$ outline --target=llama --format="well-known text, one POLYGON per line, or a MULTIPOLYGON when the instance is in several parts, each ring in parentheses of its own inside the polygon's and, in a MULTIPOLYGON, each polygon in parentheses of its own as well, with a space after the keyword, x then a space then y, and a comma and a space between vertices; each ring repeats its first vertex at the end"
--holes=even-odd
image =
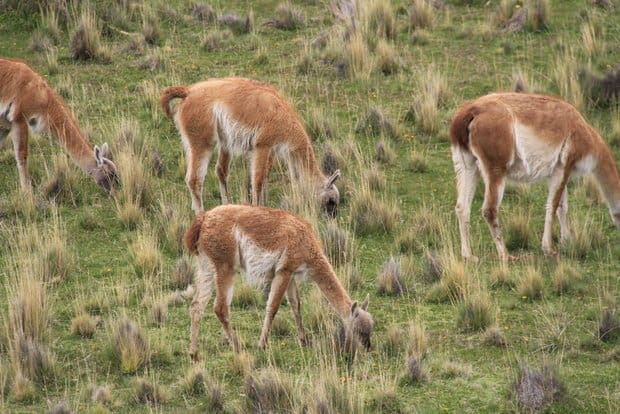
POLYGON ((477 257, 472 254, 469 242, 469 222, 470 210, 477 183, 481 175, 485 184, 485 192, 482 213, 488 225, 501 261, 516 259, 507 252, 501 233, 498 218, 498 210, 502 200, 506 179, 529 183, 546 179, 549 184, 542 244, 543 253, 552 257, 557 254, 552 245, 552 230, 553 218, 557 214, 560 223, 561 241, 570 237, 567 220, 568 207, 566 186, 570 177, 592 173, 604 193, 613 222, 620 229, 620 176, 610 149, 598 133, 573 106, 557 98, 534 94, 514 93, 493 93, 463 104, 457 111, 451 123, 450 132, 452 156, 457 180, 457 192, 456 213, 458 218, 461 241, 461 253, 464 258, 476 261, 477 257))
POLYGON ((265 348, 271 324, 285 294, 290 304, 296 323, 300 342, 306 343, 306 336, 301 318, 299 294, 295 281, 296 276, 308 275, 313 280, 353 333, 368 350, 371 345, 370 338, 374 325, 371 315, 367 312, 368 296, 361 305, 352 301, 331 267, 310 224, 285 211, 244 205, 223 205, 197 215, 184 237, 184 244, 192 254, 198 256, 198 267, 194 281, 195 293, 190 307, 191 325, 189 354, 193 361, 198 361, 198 342, 200 322, 214 287, 216 292, 214 310, 235 352, 239 352, 239 343, 230 325, 230 304, 232 299, 235 270, 238 267, 244 270, 246 278, 254 285, 271 283, 259 345, 261 349, 265 348))
POLYGON ((166 88, 161 95, 161 106, 168 117, 173 117, 181 136, 187 161, 186 182, 192 197, 192 208, 196 213, 203 211, 202 190, 210 159, 215 146, 219 143, 219 155, 216 168, 222 204, 230 203, 227 181, 231 156, 248 155, 250 160, 251 200, 252 205, 265 205, 268 175, 272 166, 273 157, 277 156, 286 160, 291 174, 295 179, 308 179, 313 184, 323 209, 329 216, 334 217, 340 200, 338 189, 334 184, 340 175, 338 170, 328 177, 322 173, 317 164, 311 142, 298 116, 289 102, 270 85, 250 79, 237 78, 212 79, 189 86, 174 86, 166 88), (182 99, 174 115, 169 103, 174 99, 182 99))
POLYGON ((27 166, 29 126, 36 133, 47 131, 60 142, 75 162, 85 173, 89 174, 98 185, 110 193, 118 183, 117 168, 109 158, 109 148, 106 142, 100 147, 96 145, 92 148, 80 129, 75 118, 62 99, 41 76, 34 71, 26 62, 7 58, 0 58, 0 148, 11 131, 22 191, 28 191, 31 187, 27 166))

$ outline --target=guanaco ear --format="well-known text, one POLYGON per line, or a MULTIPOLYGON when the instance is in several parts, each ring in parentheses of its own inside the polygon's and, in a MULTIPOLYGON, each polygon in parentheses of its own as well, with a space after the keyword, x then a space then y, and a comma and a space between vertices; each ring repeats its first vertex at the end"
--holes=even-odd
POLYGON ((351 314, 354 315, 356 308, 357 310, 358 305, 357 301, 354 301, 351 305, 351 314))
POLYGON ((102 150, 98 147, 100 146, 95 145, 94 148, 96 162, 98 167, 100 167, 103 165, 102 150))
POLYGON ((368 293, 364 301, 361 305, 361 308, 365 311, 367 311, 369 302, 369 295, 368 293))
POLYGON ((103 144, 101 148, 101 156, 105 158, 109 158, 109 156, 110 152, 109 147, 107 142, 103 144))
POLYGON ((340 170, 338 168, 328 179, 325 185, 325 188, 330 188, 340 176, 341 174, 340 170))

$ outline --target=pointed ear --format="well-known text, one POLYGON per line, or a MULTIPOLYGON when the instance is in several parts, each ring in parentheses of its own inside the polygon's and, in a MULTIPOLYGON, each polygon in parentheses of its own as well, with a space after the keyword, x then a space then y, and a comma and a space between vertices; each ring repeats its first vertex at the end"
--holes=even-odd
POLYGON ((358 306, 358 305, 357 301, 354 301, 351 305, 351 314, 353 315, 358 306))
POLYGON ((102 154, 102 150, 96 145, 95 144, 94 149, 96 162, 98 167, 101 167, 103 164, 102 154))
POLYGON ((340 176, 341 174, 340 170, 338 168, 327 180, 325 186, 325 188, 330 188, 340 176))
POLYGON ((365 311, 367 311, 369 302, 369 295, 368 293, 364 301, 361 305, 361 308, 365 311))
POLYGON ((103 144, 101 148, 101 153, 102 157, 109 158, 109 154, 110 152, 109 147, 107 142, 103 144))

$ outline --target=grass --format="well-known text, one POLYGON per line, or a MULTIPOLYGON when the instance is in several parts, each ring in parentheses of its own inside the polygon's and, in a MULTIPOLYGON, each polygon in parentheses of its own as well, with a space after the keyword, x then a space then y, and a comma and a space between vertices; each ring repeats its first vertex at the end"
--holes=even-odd
MULTIPOLYGON (((32 193, 20 193, 10 137, 0 153, 0 412, 44 412, 64 403, 72 412, 118 412, 255 411, 255 402, 246 391, 246 378, 272 372, 292 388, 282 405, 296 412, 457 412, 501 412, 521 410, 509 392, 520 371, 515 361, 528 359, 532 370, 539 373, 544 357, 557 360, 557 373, 569 392, 541 408, 553 412, 616 412, 620 404, 615 388, 618 353, 618 288, 620 232, 613 230, 607 207, 589 184, 568 183, 571 243, 560 243, 557 222, 553 234, 560 259, 544 257, 540 250, 547 186, 533 184, 526 192, 507 189, 500 214, 506 237, 509 221, 521 217, 520 234, 529 234, 529 243, 503 272, 482 214, 480 184, 474 197, 471 219, 472 248, 480 262, 462 263, 455 213, 455 182, 447 130, 455 110, 462 102, 495 90, 512 90, 518 70, 530 91, 561 96, 575 105, 610 144, 615 159, 620 161, 618 107, 595 105, 579 80, 581 70, 603 75, 619 62, 620 8, 601 9, 581 0, 526 1, 531 19, 535 3, 549 3, 544 28, 535 29, 530 19, 523 32, 508 34, 487 23, 500 2, 457 0, 432 10, 432 26, 411 27, 411 1, 359 1, 355 21, 334 17, 325 1, 290 1, 291 9, 303 11, 304 23, 288 31, 264 23, 277 18, 281 0, 248 1, 89 2, 103 57, 73 60, 72 41, 83 10, 51 11, 5 0, 0 15, 0 55, 27 60, 65 99, 93 146, 109 142, 123 183, 113 199, 104 194, 49 135, 30 133, 28 162, 34 184, 32 193), (311 283, 299 283, 302 317, 311 345, 300 346, 290 306, 284 299, 274 327, 287 335, 272 335, 267 351, 256 348, 266 303, 260 291, 236 281, 231 322, 246 348, 236 356, 222 337, 220 324, 208 304, 201 328, 204 381, 194 376, 195 391, 187 393, 183 382, 192 369, 187 355, 192 262, 177 241, 193 215, 184 178, 186 162, 177 130, 158 105, 162 87, 188 85, 210 77, 246 76, 271 83, 289 99, 312 135, 315 152, 324 169, 344 173, 337 185, 343 196, 336 221, 329 223, 305 204, 309 193, 301 188, 294 203, 320 234, 326 230, 325 246, 352 301, 369 295, 375 326, 372 350, 352 356, 335 349, 332 337, 338 330, 338 315, 311 283), (456 327, 457 311, 474 283, 486 286, 493 317, 485 329, 470 331, 456 327), (41 313, 25 312, 38 340, 21 341, 29 362, 21 363, 18 338, 7 328, 20 305, 45 297, 41 313), (376 278, 390 255, 398 259, 408 292, 401 296, 379 295, 376 278), (133 322, 140 356, 122 358, 114 349, 117 322, 125 316, 133 322), (523 299, 518 289, 530 265, 539 275, 540 300, 523 299), (423 326, 425 348, 410 354, 410 324, 423 326), (382 162, 373 160, 380 140, 394 153, 382 162), (155 253, 156 260, 138 259, 141 246, 155 253), (36 32, 38 42, 47 52, 30 51, 36 32), (606 289, 613 300, 602 304, 598 293, 606 289), (135 387, 139 378, 151 386, 140 387, 140 398, 135 387)), ((292 188, 284 165, 275 164, 270 176, 269 207, 279 207, 292 188)), ((243 200, 247 166, 242 158, 231 163, 229 187, 234 200, 243 200)), ((217 180, 211 172, 206 178, 204 200, 206 209, 220 204, 217 180)))

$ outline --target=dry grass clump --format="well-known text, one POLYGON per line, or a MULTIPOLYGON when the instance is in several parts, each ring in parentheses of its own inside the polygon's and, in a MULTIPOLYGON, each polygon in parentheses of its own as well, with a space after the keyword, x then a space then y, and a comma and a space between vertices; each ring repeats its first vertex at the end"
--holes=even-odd
POLYGON ((569 263, 570 262, 560 261, 551 277, 554 292, 559 295, 569 292, 576 282, 581 280, 580 270, 577 265, 569 263))
POLYGON ((134 269, 139 276, 148 277, 152 276, 161 271, 163 263, 163 257, 158 247, 158 238, 148 226, 144 226, 137 232, 135 241, 131 243, 129 249, 134 262, 134 269))
POLYGON ((46 52, 52 49, 53 47, 52 41, 48 37, 43 34, 39 32, 35 32, 31 38, 29 46, 29 50, 33 52, 46 52))
POLYGON ((468 279, 465 266, 461 261, 452 256, 443 259, 442 271, 440 280, 431 287, 427 293, 427 300, 434 302, 445 302, 449 301, 456 302, 460 301, 464 296, 466 292, 468 284, 468 279))
POLYGON ((251 308, 257 308, 262 303, 259 291, 254 287, 249 285, 244 279, 240 279, 236 286, 232 302, 233 306, 244 309, 251 308))
POLYGON ((395 257, 391 256, 386 262, 384 262, 378 275, 377 282, 377 290, 380 295, 399 296, 405 293, 406 288, 403 283, 401 264, 395 257))
POLYGON ((389 165, 393 165, 396 160, 396 153, 389 142, 382 137, 375 145, 375 149, 374 160, 383 164, 389 165))
POLYGON ((209 376, 203 367, 195 366, 190 368, 181 383, 181 387, 186 394, 199 397, 206 394, 208 397, 208 401, 207 410, 210 412, 221 412, 224 408, 225 397, 222 384, 209 376))
POLYGON ((108 385, 102 385, 90 384, 89 387, 89 391, 92 401, 107 405, 112 402, 112 396, 110 388, 108 385))
POLYGON ((67 154, 56 154, 53 159, 53 167, 52 171, 47 171, 47 178, 43 185, 42 192, 45 197, 63 203, 70 203, 75 206, 79 198, 79 192, 77 191, 81 178, 77 170, 69 164, 67 154))
POLYGON ((83 312, 78 315, 72 319, 71 324, 71 330, 74 335, 79 336, 83 338, 92 338, 96 331, 97 325, 97 321, 90 314, 83 312))
POLYGON ((591 176, 586 176, 580 183, 578 190, 586 199, 591 205, 605 205, 605 199, 603 194, 598 184, 595 179, 591 176))
POLYGON ((426 173, 429 169, 428 163, 425 156, 416 151, 411 151, 407 159, 406 167, 409 172, 416 173, 426 173))
POLYGON ((95 12, 90 10, 86 5, 83 9, 78 21, 76 23, 75 30, 72 36, 71 47, 71 54, 73 59, 80 60, 97 60, 105 62, 110 61, 110 55, 109 50, 102 45, 101 36, 96 17, 95 12))
POLYGON ((502 265, 493 269, 492 270, 490 276, 489 283, 491 287, 498 287, 515 288, 516 282, 512 276, 512 274, 507 266, 502 265))
POLYGON ((337 72, 342 72, 343 75, 347 75, 353 79, 368 80, 374 67, 373 60, 366 40, 360 32, 357 31, 350 35, 348 47, 342 50, 342 45, 340 40, 335 46, 328 45, 328 47, 336 47, 339 54, 343 54, 341 64, 343 68, 337 68, 337 72))
POLYGON ((397 23, 395 14, 390 1, 384 0, 369 0, 367 1, 358 3, 358 14, 360 27, 363 34, 370 39, 380 38, 395 39, 397 32, 397 23))
POLYGON ((115 322, 113 329, 111 349, 118 360, 123 373, 133 373, 150 361, 151 353, 149 344, 144 333, 136 323, 125 316, 115 322))
POLYGON ((450 360, 446 360, 442 365, 441 370, 441 376, 448 379, 455 378, 461 378, 466 379, 470 378, 473 373, 472 365, 450 360))
POLYGON ((73 413, 67 405, 67 403, 63 401, 57 403, 53 405, 51 405, 51 403, 48 399, 48 404, 50 407, 49 409, 45 411, 45 414, 71 414, 73 413))
POLYGON ((485 329, 493 323, 495 318, 495 310, 491 303, 488 293, 485 289, 478 287, 465 293, 463 300, 457 304, 457 314, 456 323, 457 327, 466 332, 476 331, 480 331, 485 329))
POLYGON ((189 219, 186 214, 183 214, 184 210, 183 206, 176 200, 169 204, 162 199, 160 202, 158 220, 159 218, 159 235, 166 243, 166 247, 177 256, 183 252, 183 245, 182 241, 189 222, 189 219))
POLYGON ((568 327, 574 323, 574 317, 570 317, 563 309, 548 309, 538 311, 536 319, 540 335, 538 341, 539 346, 538 350, 549 352, 560 352, 562 355, 569 344, 567 332, 568 327))
POLYGON ((376 66, 379 71, 385 75, 392 75, 398 73, 402 65, 401 60, 397 52, 393 46, 385 40, 381 39, 377 45, 375 51, 377 57, 376 62, 376 66))
MULTIPOLYGON (((367 183, 368 187, 374 191, 380 192, 385 190, 386 185, 386 181, 385 174, 378 168, 376 164, 374 164, 363 173, 363 180, 367 183)), ((379 151, 378 150, 376 156, 377 156, 379 151)), ((378 143, 376 149, 379 145, 378 143)))
POLYGON ((335 136, 334 131, 333 120, 322 107, 312 106, 308 111, 305 121, 306 126, 306 130, 312 139, 313 141, 324 140, 335 136))
POLYGON ((332 265, 337 267, 349 262, 352 258, 353 248, 351 240, 351 236, 348 231, 340 227, 337 223, 330 221, 320 233, 325 253, 329 259, 329 261, 332 265))
POLYGON ((185 289, 192 282, 194 275, 194 268, 192 264, 192 260, 190 256, 184 255, 177 260, 175 270, 171 279, 171 287, 179 289, 185 289))
POLYGON ((615 306, 611 307, 605 306, 603 310, 600 318, 598 324, 597 332, 597 336, 600 340, 605 342, 613 340, 620 337, 620 318, 616 311, 615 306))
POLYGON ((582 24, 581 29, 582 46, 584 51, 589 58, 595 58, 604 54, 606 49, 605 38, 605 27, 602 19, 596 18, 592 18, 582 24))
POLYGON ((192 17, 198 21, 204 24, 209 24, 214 22, 216 18, 215 12, 211 6, 207 3, 198 3, 193 6, 192 12, 192 17))
POLYGON ((275 11, 275 17, 266 21, 264 24, 282 30, 296 30, 304 27, 306 19, 304 10, 301 8, 293 5, 287 1, 278 5, 275 11))
POLYGON ((548 29, 548 24, 550 13, 550 5, 549 0, 534 0, 532 10, 529 14, 528 18, 531 28, 535 31, 539 31, 548 29))
POLYGON ((504 233, 505 233, 506 246, 508 250, 512 251, 520 249, 530 249, 532 242, 532 233, 529 227, 530 217, 520 212, 511 215, 506 224, 504 233))
POLYGON ((137 402, 147 404, 154 406, 159 406, 165 404, 169 399, 169 393, 159 384, 143 378, 137 378, 134 387, 134 394, 137 402))
POLYGON ((598 249, 603 247, 605 236, 600 222, 595 221, 593 217, 586 217, 585 222, 573 222, 570 226, 572 232, 571 237, 567 240, 563 241, 560 247, 561 251, 570 257, 577 260, 584 260, 596 254, 598 249))
POLYGON ((157 16, 157 14, 150 8, 142 7, 142 35, 146 43, 150 45, 155 45, 160 41, 161 37, 161 30, 157 16))
POLYGON ((430 1, 426 0, 413 0, 409 8, 409 25, 410 29, 418 30, 419 29, 429 29, 433 27, 434 14, 433 7, 430 1))
POLYGON ((427 358, 428 350, 428 340, 424 324, 420 321, 416 321, 409 324, 407 334, 409 342, 407 348, 407 355, 414 355, 421 359, 427 358))
POLYGON ((565 394, 565 387, 559 378, 555 369, 548 365, 544 365, 539 371, 532 368, 521 362, 516 382, 512 385, 512 394, 519 408, 524 411, 534 413, 539 412, 548 407, 553 403, 559 401, 565 394))
POLYGON ((202 49, 206 50, 208 52, 213 52, 221 49, 223 43, 225 39, 224 32, 217 30, 212 30, 200 36, 200 44, 202 49))
POLYGON ((118 216, 127 228, 132 229, 142 220, 143 213, 141 209, 150 207, 154 199, 152 176, 148 173, 145 167, 145 152, 137 154, 132 151, 127 151, 118 152, 115 161, 119 171, 121 186, 115 197, 115 203, 118 216))
POLYGON ((415 122, 417 129, 421 132, 430 135, 437 133, 439 129, 440 119, 439 106, 445 102, 448 96, 448 86, 446 78, 436 67, 432 66, 425 71, 418 75, 417 84, 417 88, 420 92, 419 96, 412 105, 410 111, 413 115, 412 117, 415 122))
POLYGON ((294 411, 296 394, 294 393, 292 383, 276 368, 271 366, 253 373, 246 377, 245 382, 245 391, 250 405, 255 412, 290 412, 294 411))
POLYGON ((310 413, 316 414, 327 413, 363 413, 365 407, 362 394, 356 388, 356 381, 349 381, 343 382, 337 375, 333 375, 334 367, 322 367, 318 377, 322 380, 314 387, 314 391, 311 396, 311 400, 306 406, 310 413))
POLYGON ((422 275, 424 280, 431 283, 439 281, 444 272, 444 267, 446 263, 450 261, 446 256, 441 254, 434 250, 427 250, 424 255, 424 266, 422 275))
POLYGON ((251 9, 250 12, 244 17, 238 16, 235 12, 229 11, 225 12, 218 18, 218 22, 222 25, 227 27, 236 34, 245 34, 249 33, 253 30, 254 26, 254 15, 251 9))
POLYGON ((49 75, 55 75, 59 73, 60 67, 58 60, 58 48, 51 48, 45 52, 45 57, 46 67, 49 75))
POLYGON ((396 127, 392 121, 388 117, 383 110, 377 107, 373 106, 368 111, 356 124, 355 131, 359 133, 363 133, 374 136, 382 135, 395 138, 399 135, 396 127))
POLYGON ((61 10, 57 2, 56 4, 50 4, 46 7, 40 7, 40 20, 41 18, 40 26, 42 31, 53 40, 56 45, 60 41, 62 33, 61 24, 66 23, 67 14, 67 10, 61 10))
POLYGON ((525 270, 525 272, 517 286, 517 291, 521 298, 529 300, 538 300, 543 298, 543 280, 540 271, 532 265, 528 265, 525 270))
POLYGON ((160 327, 164 324, 167 318, 168 312, 168 303, 166 299, 162 298, 162 299, 155 301, 151 305, 149 313, 151 321, 155 326, 160 327))
POLYGON ((584 93, 579 81, 579 53, 574 45, 561 45, 561 49, 554 57, 554 63, 552 66, 552 75, 558 90, 559 95, 567 101, 575 106, 579 110, 584 110, 584 93))
POLYGON ((589 101, 592 106, 605 107, 614 107, 614 104, 620 102, 620 65, 616 65, 615 67, 611 68, 602 76, 596 74, 587 69, 580 72, 579 77, 589 101))
POLYGON ((255 364, 255 360, 252 355, 245 351, 240 351, 242 352, 235 353, 229 361, 232 374, 243 378, 247 378, 251 374, 255 364))
POLYGON ((488 346, 494 346, 500 348, 505 348, 508 344, 507 340, 503 331, 498 325, 494 325, 487 328, 482 336, 482 343, 488 346))
POLYGON ((162 71, 166 70, 167 66, 167 61, 165 56, 165 52, 160 48, 155 48, 150 50, 138 64, 138 68, 144 70, 151 72, 155 72, 162 71))
POLYGON ((385 340, 382 345, 383 352, 387 354, 392 356, 397 354, 404 350, 405 344, 405 335, 403 329, 394 325, 392 325, 387 328, 385 335, 385 340))
POLYGON ((391 233, 396 227, 400 219, 400 211, 396 204, 388 203, 372 194, 369 189, 363 189, 356 194, 351 204, 351 215, 355 231, 360 234, 387 233, 391 233))

